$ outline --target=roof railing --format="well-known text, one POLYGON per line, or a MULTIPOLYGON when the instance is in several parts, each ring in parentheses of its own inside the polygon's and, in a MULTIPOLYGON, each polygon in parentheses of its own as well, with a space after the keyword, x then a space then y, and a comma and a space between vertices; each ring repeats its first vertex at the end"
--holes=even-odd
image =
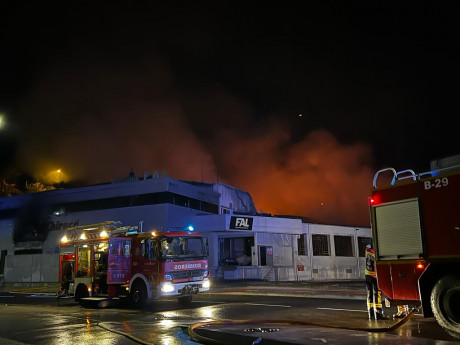
POLYGON ((416 174, 413 170, 409 169, 404 170, 397 172, 395 169, 391 168, 385 168, 376 172, 376 173, 373 180, 373 188, 378 188, 377 183, 378 175, 384 172, 390 171, 393 175, 390 185, 394 185, 396 181, 400 181, 406 179, 411 179, 415 181, 417 179, 417 175, 416 174))
POLYGON ((377 188, 377 181, 378 177, 381 173, 389 171, 392 172, 393 175, 392 182, 389 184, 393 185, 395 181, 397 174, 396 170, 392 168, 385 168, 376 172, 375 176, 374 174, 373 184, 373 188, 377 188))
POLYGON ((390 171, 393 176, 391 181, 388 185, 394 185, 397 181, 401 181, 406 179, 410 179, 415 180, 424 178, 429 177, 434 177, 441 174, 452 173, 460 171, 460 165, 451 166, 417 174, 413 170, 409 169, 403 170, 398 172, 392 168, 385 168, 378 171, 376 173, 373 180, 373 189, 378 188, 377 183, 378 178, 380 174, 386 172, 390 171))

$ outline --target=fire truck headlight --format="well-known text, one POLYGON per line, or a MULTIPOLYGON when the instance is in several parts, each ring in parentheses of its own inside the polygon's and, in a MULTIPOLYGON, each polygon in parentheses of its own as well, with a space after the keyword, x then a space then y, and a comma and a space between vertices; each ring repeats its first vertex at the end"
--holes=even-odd
POLYGON ((210 288, 210 281, 208 280, 204 280, 206 281, 203 281, 202 287, 205 288, 210 288))
POLYGON ((162 283, 161 287, 161 291, 166 293, 171 292, 173 292, 175 289, 173 284, 169 282, 165 282, 167 283, 162 283))

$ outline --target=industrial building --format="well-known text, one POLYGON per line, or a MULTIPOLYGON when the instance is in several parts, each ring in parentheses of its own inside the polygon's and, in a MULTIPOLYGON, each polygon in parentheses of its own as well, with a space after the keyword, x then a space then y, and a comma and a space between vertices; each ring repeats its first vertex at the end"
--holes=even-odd
POLYGON ((139 179, 131 173, 128 178, 103 184, 0 198, 0 281, 8 283, 36 283, 57 282, 59 278, 59 240, 67 227, 101 222, 110 220, 121 221, 123 225, 138 225, 144 231, 148 231, 192 226, 208 239, 210 276, 228 279, 259 279, 273 281, 338 280, 364 278, 364 250, 372 235, 370 228, 320 224, 304 220, 300 217, 259 214, 252 198, 248 192, 222 183, 212 183, 181 181, 156 172, 152 175, 147 173, 139 179))

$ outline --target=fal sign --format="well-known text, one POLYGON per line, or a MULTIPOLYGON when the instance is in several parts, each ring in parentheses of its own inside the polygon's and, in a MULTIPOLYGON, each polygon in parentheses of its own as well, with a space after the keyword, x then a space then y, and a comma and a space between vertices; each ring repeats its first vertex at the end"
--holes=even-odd
POLYGON ((230 229, 243 230, 252 230, 253 220, 253 218, 249 217, 240 217, 232 216, 230 222, 230 229))

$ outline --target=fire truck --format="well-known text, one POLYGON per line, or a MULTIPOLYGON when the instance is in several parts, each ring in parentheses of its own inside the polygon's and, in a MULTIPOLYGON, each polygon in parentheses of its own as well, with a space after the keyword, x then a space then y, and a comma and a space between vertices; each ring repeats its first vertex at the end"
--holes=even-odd
POLYGON ((460 338, 460 204, 458 200, 460 193, 460 156, 455 156, 431 162, 431 172, 417 174, 412 170, 397 171, 392 168, 382 169, 375 174, 369 200, 371 224, 376 255, 378 286, 387 297, 386 306, 408 305, 415 307, 422 307, 424 317, 434 316, 439 324, 450 334, 456 338, 460 338))
POLYGON ((180 304, 191 303, 193 295, 210 289, 206 241, 199 233, 194 233, 192 226, 185 230, 174 228, 148 232, 142 232, 142 222, 135 226, 122 226, 120 221, 108 221, 106 222, 68 228, 60 242, 60 265, 61 291, 75 298, 81 305, 86 300, 97 297, 110 299, 127 297, 137 307, 141 307, 152 301, 167 296, 176 296, 180 304))

